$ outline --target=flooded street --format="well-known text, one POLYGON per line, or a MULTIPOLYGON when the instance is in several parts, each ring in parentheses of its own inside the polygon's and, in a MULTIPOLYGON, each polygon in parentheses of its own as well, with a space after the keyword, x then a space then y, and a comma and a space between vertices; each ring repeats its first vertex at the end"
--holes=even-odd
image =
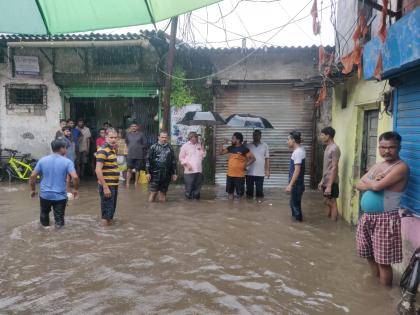
POLYGON ((171 187, 167 204, 147 204, 145 189, 121 188, 118 203, 116 224, 108 229, 99 226, 99 203, 94 182, 82 186, 80 199, 70 201, 66 213, 66 227, 61 230, 39 228, 38 199, 30 201, 28 185, 0 185, 0 314, 275 314, 395 314, 395 306, 399 298, 399 289, 386 290, 369 276, 367 266, 355 253, 354 228, 343 222, 336 224, 325 220, 321 197, 315 192, 305 192, 303 203, 304 222, 300 224, 291 222, 287 195, 278 191, 269 191, 264 202, 226 200, 222 188, 206 187, 201 202, 187 202, 182 199, 182 187, 171 187))

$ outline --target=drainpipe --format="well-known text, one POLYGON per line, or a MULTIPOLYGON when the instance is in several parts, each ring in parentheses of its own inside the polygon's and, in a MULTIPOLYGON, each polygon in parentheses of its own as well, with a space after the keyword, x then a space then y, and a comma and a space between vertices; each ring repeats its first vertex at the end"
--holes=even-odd
POLYGON ((17 48, 21 48, 25 47, 32 48, 69 48, 100 47, 125 46, 141 46, 145 48, 148 48, 150 44, 146 39, 138 39, 136 40, 126 40, 104 41, 71 41, 73 40, 65 41, 25 41, 7 42, 7 47, 17 48))

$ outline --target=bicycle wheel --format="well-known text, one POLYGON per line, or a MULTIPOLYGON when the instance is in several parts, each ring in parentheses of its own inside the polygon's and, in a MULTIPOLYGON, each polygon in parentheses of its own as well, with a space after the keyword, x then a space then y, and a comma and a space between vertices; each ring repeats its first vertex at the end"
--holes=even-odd
POLYGON ((5 167, 0 167, 0 182, 7 181, 11 182, 12 176, 10 172, 10 170, 9 170, 5 167))
POLYGON ((7 178, 8 180, 8 174, 4 167, 0 167, 0 182, 2 182, 6 180, 7 178))

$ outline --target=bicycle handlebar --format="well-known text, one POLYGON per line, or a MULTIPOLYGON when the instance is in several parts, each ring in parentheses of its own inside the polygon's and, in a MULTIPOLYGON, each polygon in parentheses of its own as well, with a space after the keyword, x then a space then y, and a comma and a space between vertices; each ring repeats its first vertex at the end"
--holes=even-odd
POLYGON ((1 149, 4 151, 16 154, 17 153, 19 152, 16 150, 4 148, 5 149, 1 149))

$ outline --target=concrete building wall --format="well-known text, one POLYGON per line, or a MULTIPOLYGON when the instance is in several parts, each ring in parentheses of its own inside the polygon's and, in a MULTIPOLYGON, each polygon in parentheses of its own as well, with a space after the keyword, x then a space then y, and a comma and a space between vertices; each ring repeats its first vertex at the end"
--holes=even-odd
MULTIPOLYGON (((105 82, 117 82, 120 80, 127 81, 155 81, 157 78, 156 65, 160 61, 155 51, 151 46, 147 49, 137 46, 122 46, 117 49, 122 52, 120 59, 116 58, 117 60, 121 60, 121 63, 109 64, 98 64, 95 60, 95 51, 105 47, 79 48, 57 48, 55 54, 55 72, 59 75, 65 75, 68 79, 77 75, 81 83, 90 83, 86 81, 105 82), (130 51, 134 56, 134 63, 127 63, 123 60, 124 53, 130 51)), ((106 54, 101 58, 107 58, 106 54)))
POLYGON ((4 148, 9 148, 18 150, 25 153, 31 153, 35 158, 39 158, 44 155, 50 153, 50 143, 58 129, 61 106, 60 92, 58 87, 54 83, 52 75, 52 66, 42 53, 36 49, 17 49, 15 55, 32 56, 39 56, 40 76, 17 75, 13 77, 11 63, 0 64, 0 145, 4 148), (35 84, 43 84, 47 86, 47 101, 48 107, 43 114, 37 114, 6 109, 6 92, 5 85, 10 83, 35 84))
POLYGON ((268 48, 267 51, 261 50, 258 51, 238 64, 234 65, 252 51, 241 52, 240 49, 230 50, 209 50, 209 57, 214 65, 216 71, 223 71, 215 76, 220 80, 294 80, 310 78, 319 75, 318 68, 318 56, 319 52, 317 47, 309 48, 268 48))
MULTIPOLYGON (((340 196, 338 200, 339 211, 345 220, 356 225, 358 219, 360 195, 355 186, 360 177, 362 146, 364 119, 364 111, 368 110, 377 109, 381 101, 381 95, 383 91, 387 89, 386 82, 378 82, 358 80, 353 78, 340 85, 336 85, 333 92, 332 119, 332 125, 336 132, 335 141, 341 149, 341 156, 339 165, 340 187, 340 196), (341 93, 346 87, 348 91, 347 107, 342 109, 341 93)), ((378 120, 378 136, 383 132, 392 130, 392 118, 384 113, 380 114, 378 120)), ((379 112, 383 111, 383 105, 379 112)), ((378 160, 380 159, 377 153, 378 160)))

